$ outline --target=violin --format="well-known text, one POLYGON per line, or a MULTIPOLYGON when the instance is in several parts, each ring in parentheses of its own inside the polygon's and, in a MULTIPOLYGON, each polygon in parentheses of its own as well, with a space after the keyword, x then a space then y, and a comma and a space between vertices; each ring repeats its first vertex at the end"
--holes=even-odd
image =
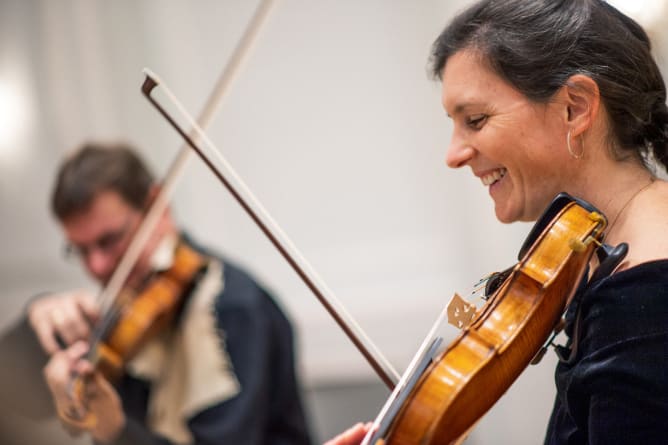
MULTIPOLYGON (((125 372, 125 367, 146 343, 172 326, 185 302, 185 298, 193 288, 201 271, 205 269, 208 261, 205 257, 180 240, 175 248, 172 264, 168 269, 153 273, 145 282, 144 286, 139 290, 126 287, 120 291, 108 310, 104 311, 89 340, 89 349, 85 357, 108 381, 113 382, 119 379, 125 372)), ((98 420, 90 413, 63 412, 59 410, 59 414, 63 420, 76 427, 83 429, 93 428, 98 420)), ((85 388, 89 377, 75 376, 70 385, 71 397, 80 401, 82 406, 86 406, 85 388)))
POLYGON ((560 193, 536 224, 520 251, 520 260, 501 280, 494 283, 485 305, 468 320, 459 335, 413 379, 414 383, 403 388, 402 393, 387 410, 389 415, 377 422, 376 429, 363 443, 391 445, 428 444, 445 445, 455 443, 490 409, 539 353, 561 318, 583 277, 594 252, 601 246, 607 221, 604 215, 589 204, 560 193))
POLYGON ((396 384, 390 368, 367 349, 346 320, 327 297, 329 293, 303 258, 224 158, 160 79, 145 69, 146 78, 141 91, 193 149, 260 228, 351 339, 381 378, 394 392, 363 443, 377 445, 400 445, 423 444, 446 445, 462 441, 475 423, 505 392, 522 372, 551 340, 578 286, 582 282, 593 254, 597 253, 600 265, 597 269, 612 272, 627 251, 624 246, 611 247, 603 244, 607 218, 588 202, 561 193, 535 225, 520 251, 518 264, 504 273, 498 274, 487 283, 491 291, 485 304, 462 323, 463 329, 457 338, 436 356, 437 341, 396 384), (206 146, 201 146, 181 128, 151 94, 159 85, 206 146))
POLYGON ((90 342, 90 348, 87 359, 100 370, 107 380, 113 381, 122 375, 125 366, 150 339, 158 335, 171 325, 184 303, 184 296, 188 294, 196 282, 196 278, 206 265, 206 259, 199 253, 183 242, 179 242, 175 249, 173 263, 169 269, 154 273, 140 293, 132 289, 123 289, 110 310, 106 311, 101 320, 94 330, 90 342))

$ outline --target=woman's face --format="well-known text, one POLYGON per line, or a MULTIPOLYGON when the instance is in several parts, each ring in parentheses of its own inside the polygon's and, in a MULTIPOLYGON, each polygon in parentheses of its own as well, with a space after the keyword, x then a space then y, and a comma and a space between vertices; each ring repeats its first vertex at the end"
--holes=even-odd
POLYGON ((569 157, 566 145, 568 111, 566 105, 554 100, 544 105, 532 102, 489 69, 473 51, 460 51, 449 58, 443 70, 442 103, 449 117, 453 120, 454 130, 446 158, 447 165, 455 169, 467 165, 487 189, 495 204, 495 214, 501 222, 530 221, 537 219, 553 197, 564 189, 571 179, 565 168, 569 157))

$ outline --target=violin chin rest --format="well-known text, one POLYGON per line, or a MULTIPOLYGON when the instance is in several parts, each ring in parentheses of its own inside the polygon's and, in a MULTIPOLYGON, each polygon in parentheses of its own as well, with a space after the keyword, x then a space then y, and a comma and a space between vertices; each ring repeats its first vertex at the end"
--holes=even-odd
POLYGON ((608 244, 604 244, 596 251, 599 261, 599 265, 598 267, 592 276, 590 281, 595 281, 606 277, 612 274, 614 271, 624 259, 628 252, 628 243, 621 243, 615 247, 608 244))

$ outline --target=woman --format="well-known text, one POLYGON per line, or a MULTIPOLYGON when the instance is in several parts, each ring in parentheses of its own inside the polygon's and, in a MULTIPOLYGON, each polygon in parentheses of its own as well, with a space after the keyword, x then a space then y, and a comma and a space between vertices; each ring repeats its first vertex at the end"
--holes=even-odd
MULTIPOLYGON (((668 401, 668 183, 657 177, 657 171, 668 166, 668 115, 665 84, 652 57, 648 37, 638 24, 601 0, 484 0, 476 3, 453 20, 435 42, 432 55, 433 74, 443 81, 442 105, 455 125, 446 161, 451 168, 469 167, 488 189, 500 222, 535 221, 557 193, 564 191, 593 204, 609 218, 606 242, 613 245, 628 242, 630 252, 610 277, 590 281, 575 298, 567 314, 568 349, 563 349, 556 371, 557 395, 545 438, 545 444, 650 444, 666 442, 668 401)), ((327 445, 358 444, 370 426, 359 424, 332 440, 327 445)))

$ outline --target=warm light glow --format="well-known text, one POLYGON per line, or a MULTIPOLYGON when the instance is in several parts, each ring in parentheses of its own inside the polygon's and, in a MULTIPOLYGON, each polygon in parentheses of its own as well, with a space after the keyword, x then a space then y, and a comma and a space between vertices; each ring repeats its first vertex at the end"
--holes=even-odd
POLYGON ((657 21, 663 17, 664 12, 666 9, 666 0, 609 0, 607 2, 625 14, 637 21, 643 26, 650 29, 655 23, 657 21))
POLYGON ((0 161, 4 162, 16 157, 20 149, 20 141, 27 127, 27 106, 25 96, 20 95, 17 87, 11 85, 4 81, 0 81, 0 161))

